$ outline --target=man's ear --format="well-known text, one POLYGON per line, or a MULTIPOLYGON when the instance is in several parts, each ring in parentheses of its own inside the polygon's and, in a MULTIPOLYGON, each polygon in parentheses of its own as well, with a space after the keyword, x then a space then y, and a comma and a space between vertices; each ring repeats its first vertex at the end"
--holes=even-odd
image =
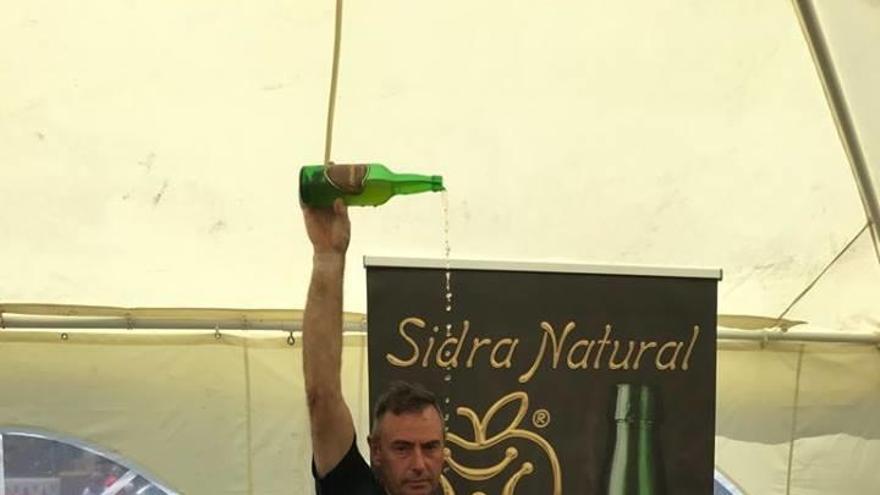
POLYGON ((379 454, 380 447, 379 443, 379 439, 376 435, 371 435, 367 437, 368 444, 370 448, 371 465, 375 467, 379 466, 381 464, 381 460, 379 454))

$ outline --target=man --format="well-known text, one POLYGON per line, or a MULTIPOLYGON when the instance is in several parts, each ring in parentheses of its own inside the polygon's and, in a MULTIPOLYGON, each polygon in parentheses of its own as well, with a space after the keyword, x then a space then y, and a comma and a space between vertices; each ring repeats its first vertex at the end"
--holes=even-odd
POLYGON ((319 209, 303 206, 305 226, 314 250, 312 275, 303 320, 303 353, 305 384, 310 420, 313 455, 313 471, 318 495, 425 495, 438 493, 444 459, 443 451, 444 427, 436 397, 421 387, 398 382, 378 401, 373 420, 373 430, 369 438, 372 471, 357 450, 352 415, 342 396, 341 380, 342 332, 342 302, 345 256, 350 238, 350 224, 346 207, 340 199, 330 208, 319 209))

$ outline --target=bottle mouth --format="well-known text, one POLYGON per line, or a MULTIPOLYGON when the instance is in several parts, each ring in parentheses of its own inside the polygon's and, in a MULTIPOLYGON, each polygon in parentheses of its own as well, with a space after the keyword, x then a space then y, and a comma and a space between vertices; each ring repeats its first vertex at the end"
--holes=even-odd
POLYGON ((443 177, 438 175, 432 175, 431 178, 432 187, 432 191, 436 192, 439 191, 444 191, 446 190, 443 184, 443 177))
POLYGON ((617 393, 614 418, 616 421, 641 422, 654 422, 656 414, 656 400, 655 393, 649 385, 639 384, 621 383, 617 385, 617 393))
POLYGON ((309 200, 308 188, 304 187, 304 184, 306 172, 306 167, 304 166, 300 168, 299 179, 299 196, 300 204, 308 204, 309 200))

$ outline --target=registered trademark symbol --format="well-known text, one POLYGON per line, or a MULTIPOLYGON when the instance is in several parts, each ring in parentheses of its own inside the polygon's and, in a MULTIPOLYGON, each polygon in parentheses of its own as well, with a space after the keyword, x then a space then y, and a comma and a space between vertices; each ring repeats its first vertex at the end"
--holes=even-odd
POLYGON ((535 427, 540 428, 544 428, 548 426, 551 421, 551 417, 550 412, 545 409, 539 409, 533 412, 532 418, 532 422, 535 427))

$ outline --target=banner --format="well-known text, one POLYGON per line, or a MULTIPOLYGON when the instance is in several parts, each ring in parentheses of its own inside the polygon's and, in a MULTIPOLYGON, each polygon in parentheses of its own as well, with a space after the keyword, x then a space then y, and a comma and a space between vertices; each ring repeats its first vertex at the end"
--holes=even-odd
POLYGON ((391 381, 399 379, 423 384, 439 396, 446 422, 447 463, 442 482, 447 495, 494 494, 711 494, 713 490, 715 402, 717 270, 632 268, 449 261, 425 260, 367 258, 368 336, 371 406, 391 381))

